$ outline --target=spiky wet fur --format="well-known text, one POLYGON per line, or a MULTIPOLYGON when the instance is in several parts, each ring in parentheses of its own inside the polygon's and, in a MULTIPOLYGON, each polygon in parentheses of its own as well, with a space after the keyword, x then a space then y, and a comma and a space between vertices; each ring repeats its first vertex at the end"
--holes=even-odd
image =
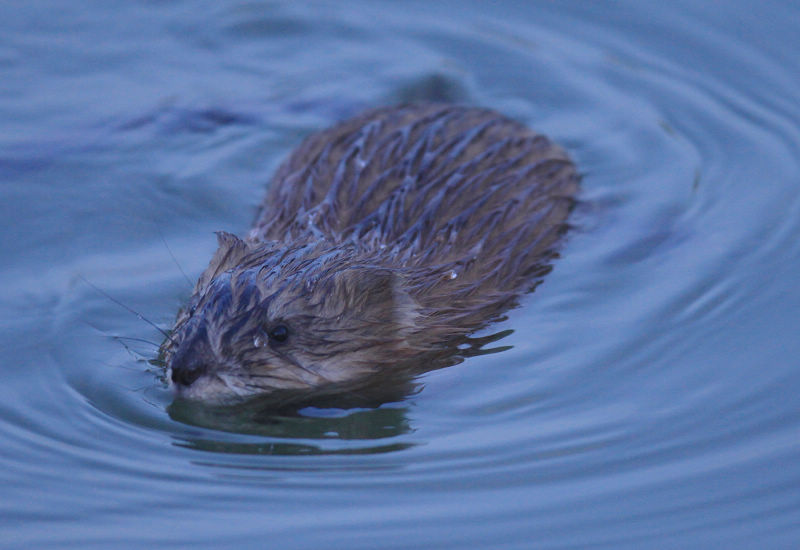
POLYGON ((177 385, 179 395, 213 401, 286 389, 316 388, 345 384, 416 362, 418 371, 425 370, 425 358, 497 317, 546 273, 578 188, 578 177, 567 155, 549 140, 492 111, 447 105, 412 105, 374 110, 310 137, 279 167, 251 232, 244 241, 227 233, 219 233, 219 249, 197 284, 189 306, 179 314, 171 336, 162 348, 170 368, 201 367, 205 374, 189 386, 177 385), (290 328, 286 342, 270 340, 269 331, 278 324, 290 328))

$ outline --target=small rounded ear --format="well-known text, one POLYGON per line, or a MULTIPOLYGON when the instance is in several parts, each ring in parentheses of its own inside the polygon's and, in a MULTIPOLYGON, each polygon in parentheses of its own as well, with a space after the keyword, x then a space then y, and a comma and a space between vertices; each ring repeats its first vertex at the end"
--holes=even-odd
POLYGON ((200 277, 195 292, 204 288, 218 275, 236 266, 244 256, 246 256, 250 251, 247 243, 235 235, 222 231, 216 232, 218 243, 218 248, 210 261, 209 265, 200 277))

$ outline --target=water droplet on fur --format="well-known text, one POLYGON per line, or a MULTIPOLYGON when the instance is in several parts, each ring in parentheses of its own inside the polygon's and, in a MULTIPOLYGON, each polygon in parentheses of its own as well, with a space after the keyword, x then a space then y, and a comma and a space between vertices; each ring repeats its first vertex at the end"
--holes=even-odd
POLYGON ((259 337, 258 335, 254 337, 253 343, 255 347, 262 347, 264 343, 264 342, 260 335, 259 337))
POLYGON ((451 280, 456 279, 458 275, 456 271, 454 270, 450 270, 447 274, 447 278, 448 278, 451 280))

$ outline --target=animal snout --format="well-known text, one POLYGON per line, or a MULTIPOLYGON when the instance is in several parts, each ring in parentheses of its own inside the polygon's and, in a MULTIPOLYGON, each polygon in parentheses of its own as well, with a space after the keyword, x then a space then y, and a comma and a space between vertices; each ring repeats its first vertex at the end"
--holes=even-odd
POLYGON ((203 374, 205 370, 202 364, 196 365, 182 365, 173 363, 172 367, 171 376, 173 383, 185 386, 189 386, 199 378, 203 374))
POLYGON ((208 371, 210 349, 206 341, 205 335, 205 331, 201 329, 194 334, 193 336, 182 343, 173 357, 169 365, 171 372, 170 376, 173 383, 185 386, 189 386, 208 371))

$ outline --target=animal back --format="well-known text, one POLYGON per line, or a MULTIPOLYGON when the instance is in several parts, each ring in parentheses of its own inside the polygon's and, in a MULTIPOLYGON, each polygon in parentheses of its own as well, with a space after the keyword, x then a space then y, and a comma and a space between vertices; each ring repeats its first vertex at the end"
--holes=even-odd
POLYGON ((562 231, 579 181, 575 169, 565 152, 547 138, 491 110, 449 105, 424 104, 384 108, 371 111, 307 138, 278 169, 250 236, 250 240, 287 242, 324 240, 334 244, 350 243, 362 249, 383 249, 402 265, 441 265, 480 257, 487 261, 500 256, 504 262, 525 262, 528 258, 547 253, 562 231))

